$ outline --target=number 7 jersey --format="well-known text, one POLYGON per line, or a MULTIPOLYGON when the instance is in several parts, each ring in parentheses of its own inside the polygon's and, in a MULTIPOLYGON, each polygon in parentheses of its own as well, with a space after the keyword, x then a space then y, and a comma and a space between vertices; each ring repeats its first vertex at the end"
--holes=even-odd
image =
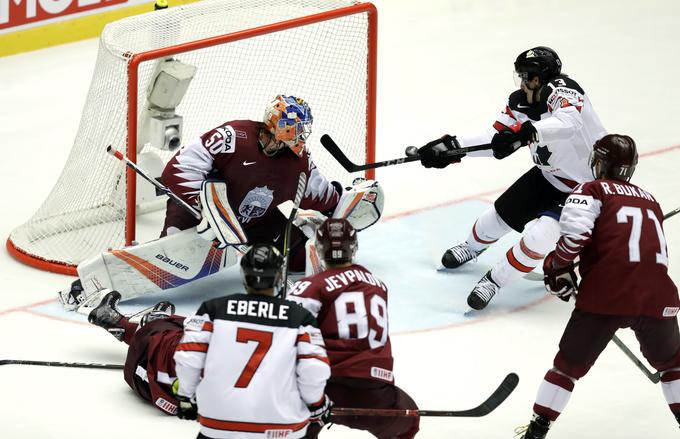
POLYGON ((370 379, 393 384, 393 360, 388 332, 387 293, 386 285, 361 265, 354 264, 344 268, 332 268, 299 281, 289 293, 288 299, 302 305, 316 317, 323 336, 328 356, 331 363, 331 376, 370 379))
POLYGON ((576 301, 576 308, 592 313, 627 316, 674 317, 678 312, 680 305, 676 287, 667 272, 668 266, 667 245, 663 230, 663 216, 660 206, 651 194, 632 184, 617 180, 606 180, 601 179, 579 185, 566 200, 560 220, 561 235, 555 251, 556 258, 564 262, 572 261, 579 255, 581 280, 576 301))

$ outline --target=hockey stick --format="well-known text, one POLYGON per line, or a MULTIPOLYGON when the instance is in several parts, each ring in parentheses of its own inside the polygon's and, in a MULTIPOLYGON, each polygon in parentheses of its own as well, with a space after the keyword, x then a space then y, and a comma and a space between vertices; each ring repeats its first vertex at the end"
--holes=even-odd
POLYGON ((290 236, 293 222, 295 218, 305 192, 307 181, 307 177, 304 172, 300 172, 295 197, 293 203, 293 207, 288 218, 284 234, 283 251, 283 255, 284 259, 282 267, 283 275, 283 283, 282 288, 279 294, 282 298, 286 298, 288 277, 288 268, 290 256, 290 236))
POLYGON ((660 372, 652 373, 637 357, 615 334, 612 338, 612 342, 618 346, 621 350, 645 375, 651 382, 655 384, 660 381, 660 372))
POLYGON ((107 152, 119 160, 123 162, 132 169, 139 175, 159 190, 165 194, 195 218, 201 221, 202 217, 201 214, 178 196, 167 187, 155 179, 151 177, 119 151, 113 149, 112 145, 109 145, 106 149, 107 152))
MULTIPOLYGON (((196 219, 201 221, 202 217, 200 212, 184 201, 165 185, 150 176, 133 162, 119 151, 113 149, 112 145, 109 145, 106 150, 109 154, 122 161, 139 175, 159 190, 165 194, 196 219)), ((245 253, 249 247, 245 245, 242 244, 233 246, 242 253, 245 253)))
POLYGON ((40 366, 63 367, 99 369, 122 370, 124 369, 124 365, 120 364, 96 363, 68 362, 45 361, 25 360, 0 360, 0 366, 5 365, 27 365, 40 366))
POLYGON ((476 407, 468 410, 456 411, 421 410, 399 409, 381 409, 359 408, 333 408, 330 415, 337 416, 359 416, 404 417, 428 416, 437 417, 481 417, 489 414, 505 401, 518 385, 519 379, 518 375, 514 373, 510 373, 504 379, 496 390, 483 403, 476 407))
MULTIPOLYGON (((325 134, 319 139, 325 149, 337 160, 344 169, 351 173, 365 170, 411 162, 420 160, 420 156, 417 153, 396 159, 360 165, 353 163, 342 151, 339 147, 329 135, 325 134)), ((462 155, 471 152, 491 149, 491 144, 483 144, 474 146, 466 147, 444 152, 444 157, 450 157, 462 155)))

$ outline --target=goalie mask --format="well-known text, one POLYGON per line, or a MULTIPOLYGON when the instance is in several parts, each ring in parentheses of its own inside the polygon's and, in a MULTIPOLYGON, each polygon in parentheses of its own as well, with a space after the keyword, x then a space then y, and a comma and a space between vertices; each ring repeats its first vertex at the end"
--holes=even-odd
POLYGON ((352 262, 358 248, 357 232, 347 220, 340 218, 329 218, 320 225, 316 232, 316 240, 315 244, 317 252, 326 263, 337 264, 352 262))
POLYGON ((625 181, 629 181, 632 176, 638 161, 638 155, 635 142, 632 138, 626 135, 613 134, 609 134, 596 141, 591 152, 590 165, 594 178, 605 178, 625 181))
POLYGON ((274 151, 276 152, 287 146, 298 156, 302 156, 305 143, 311 132, 311 127, 313 119, 310 107, 304 100, 292 96, 278 95, 274 100, 267 105, 265 112, 263 121, 267 129, 273 136, 276 144, 278 145, 274 151))
POLYGON ((281 269, 283 262, 283 257, 279 251, 274 247, 270 245, 260 244, 255 244, 244 254, 241 260, 241 270, 244 280, 244 285, 248 288, 255 290, 264 290, 277 287, 280 281, 281 275, 281 269))

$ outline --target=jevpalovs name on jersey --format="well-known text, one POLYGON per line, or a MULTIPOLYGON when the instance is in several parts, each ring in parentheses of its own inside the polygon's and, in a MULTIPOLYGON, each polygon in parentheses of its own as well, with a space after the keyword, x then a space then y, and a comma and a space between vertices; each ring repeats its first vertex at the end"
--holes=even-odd
POLYGON ((288 299, 301 304, 316 317, 323 335, 326 348, 331 363, 332 377, 344 377, 369 379, 393 383, 393 360, 388 332, 387 295, 387 286, 362 265, 354 264, 344 268, 332 268, 299 281, 289 293, 288 299))

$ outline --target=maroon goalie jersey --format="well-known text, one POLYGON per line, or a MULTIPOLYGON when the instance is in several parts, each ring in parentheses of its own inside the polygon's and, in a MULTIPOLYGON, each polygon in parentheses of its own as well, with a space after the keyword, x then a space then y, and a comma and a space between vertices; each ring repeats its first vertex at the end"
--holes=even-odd
POLYGON ((302 305, 316 317, 323 336, 327 352, 331 365, 331 376, 370 379, 393 384, 393 360, 388 332, 387 291, 386 285, 361 265, 354 264, 343 268, 333 268, 300 280, 289 293, 288 299, 302 305))
POLYGON ((580 272, 581 278, 575 307, 592 313, 627 316, 673 317, 677 315, 680 305, 676 286, 668 275, 668 257, 666 241, 663 230, 663 214, 659 205, 651 194, 632 184, 616 180, 596 180, 578 186, 566 201, 560 221, 561 236, 556 248, 556 257, 563 262, 573 261, 580 254, 580 272))
MULTIPOLYGON (((307 188, 301 204, 301 209, 311 209, 324 212, 335 208, 340 197, 334 186, 317 170, 306 148, 300 158, 287 148, 274 157, 268 157, 261 150, 258 141, 260 131, 264 129, 264 123, 246 120, 226 122, 182 147, 165 167, 162 176, 163 183, 191 205, 196 204, 202 182, 208 178, 226 181, 229 202, 250 242, 271 242, 281 233, 285 224, 285 218, 276 207, 285 201, 294 199, 300 172, 307 173, 307 188)), ((169 201, 165 229, 172 226, 182 230, 195 225, 199 222, 169 201)))

